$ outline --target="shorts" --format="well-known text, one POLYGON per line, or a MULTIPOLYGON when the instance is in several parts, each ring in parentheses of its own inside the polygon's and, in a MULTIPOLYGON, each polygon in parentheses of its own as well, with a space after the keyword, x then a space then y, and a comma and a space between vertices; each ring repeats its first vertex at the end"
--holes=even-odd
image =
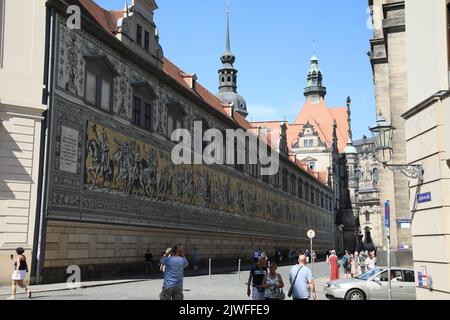
POLYGON ((265 300, 265 291, 264 289, 261 293, 256 287, 252 287, 252 300, 258 301, 263 300, 265 300))
POLYGON ((166 288, 168 289, 163 288, 161 293, 160 296, 160 300, 164 300, 168 301, 173 300, 184 300, 183 289, 175 288, 166 288))
POLYGON ((14 270, 12 274, 12 280, 17 281, 21 281, 25 279, 26 277, 26 270, 14 270))

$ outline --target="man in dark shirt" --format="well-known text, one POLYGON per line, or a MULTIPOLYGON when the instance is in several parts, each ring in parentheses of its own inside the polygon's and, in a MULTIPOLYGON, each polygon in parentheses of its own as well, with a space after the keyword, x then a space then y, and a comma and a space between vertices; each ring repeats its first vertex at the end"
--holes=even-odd
POLYGON ((153 257, 152 253, 148 250, 147 251, 144 257, 145 257, 145 272, 148 274, 152 272, 153 268, 153 257))
POLYGON ((249 298, 251 294, 253 300, 264 300, 264 290, 261 286, 264 278, 267 273, 268 273, 267 268, 267 257, 264 255, 259 258, 258 263, 254 266, 252 268, 249 275, 247 293, 249 298), (252 290, 250 289, 252 285, 252 290))

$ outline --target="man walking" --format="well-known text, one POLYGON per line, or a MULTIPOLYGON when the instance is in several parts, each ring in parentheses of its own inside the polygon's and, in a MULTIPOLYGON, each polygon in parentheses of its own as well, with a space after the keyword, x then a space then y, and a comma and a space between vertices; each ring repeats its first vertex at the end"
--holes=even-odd
POLYGON ((194 270, 197 274, 198 272, 198 271, 200 259, 198 250, 195 248, 193 253, 192 256, 192 261, 194 266, 194 270))
POLYGON ((265 293, 265 289, 261 287, 263 283, 264 278, 268 272, 267 267, 267 259, 265 255, 260 257, 257 264, 251 268, 250 275, 249 274, 247 293, 248 297, 252 296, 252 300, 265 300, 264 293, 265 293), (252 285, 252 290, 250 289, 252 285))
POLYGON ((145 255, 144 254, 145 262, 145 270, 146 274, 150 274, 153 270, 153 256, 152 254, 148 249, 145 255))
POLYGON ((299 255, 299 264, 295 266, 291 269, 289 279, 291 284, 292 290, 292 294, 293 300, 316 300, 316 296, 315 285, 312 273, 310 269, 306 266, 307 260, 305 255, 299 255))
POLYGON ((164 283, 162 291, 160 295, 161 300, 184 300, 183 289, 184 269, 188 267, 188 262, 184 255, 183 249, 181 245, 175 245, 170 253, 166 253, 164 257, 161 261, 161 265, 165 267, 164 278, 164 283))

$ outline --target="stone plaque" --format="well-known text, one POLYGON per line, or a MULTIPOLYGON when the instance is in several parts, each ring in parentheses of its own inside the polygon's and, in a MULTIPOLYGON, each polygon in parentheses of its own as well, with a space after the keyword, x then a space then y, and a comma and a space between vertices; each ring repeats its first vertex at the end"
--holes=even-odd
POLYGON ((78 157, 79 147, 78 143, 79 139, 79 131, 68 127, 62 126, 61 135, 60 165, 60 170, 66 172, 76 174, 78 166, 78 157))

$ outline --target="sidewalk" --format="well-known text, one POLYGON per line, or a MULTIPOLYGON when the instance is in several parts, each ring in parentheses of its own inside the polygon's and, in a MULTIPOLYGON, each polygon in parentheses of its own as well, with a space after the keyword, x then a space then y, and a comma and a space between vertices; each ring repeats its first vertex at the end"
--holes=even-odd
MULTIPOLYGON (((163 279, 163 272, 155 271, 149 275, 139 275, 126 277, 121 279, 92 281, 81 282, 81 286, 75 289, 81 289, 116 285, 153 280, 163 279)), ((57 283, 55 284, 34 285, 27 287, 34 293, 39 293, 59 291, 70 290, 75 290, 69 287, 67 283, 57 283)), ((217 267, 212 269, 212 274, 218 274, 237 273, 237 266, 233 267, 217 267)), ((201 268, 197 274, 191 267, 185 271, 185 277, 189 277, 204 276, 209 274, 209 269, 201 268)), ((0 296, 11 296, 11 286, 0 286, 0 296)), ((250 270, 251 265, 240 266, 242 272, 250 270)), ((19 293, 24 290, 18 287, 17 292, 19 293)))

